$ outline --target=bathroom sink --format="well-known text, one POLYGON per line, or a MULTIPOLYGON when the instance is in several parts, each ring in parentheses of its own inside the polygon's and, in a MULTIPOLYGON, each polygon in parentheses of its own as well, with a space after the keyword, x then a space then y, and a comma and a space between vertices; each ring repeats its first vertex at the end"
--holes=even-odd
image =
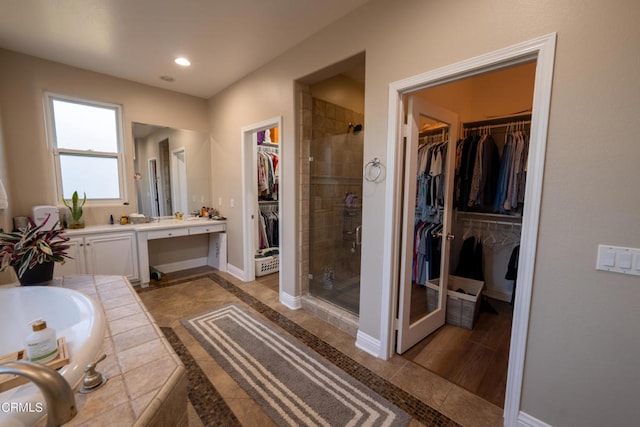
MULTIPOLYGON (((0 356, 24 349, 24 339, 31 331, 31 322, 37 319, 45 320, 48 327, 55 329, 58 337, 65 337, 71 362, 58 370, 74 390, 81 383, 86 365, 95 360, 102 346, 106 324, 105 317, 101 306, 92 299, 77 291, 60 287, 31 286, 0 288, 0 356)), ((45 401, 38 388, 31 383, 0 393, 0 401, 4 405, 0 415, 0 426, 14 426, 32 425, 45 414, 41 409, 45 401), (11 403, 17 403, 21 408, 14 404, 13 409, 5 412, 4 408, 11 408, 11 403)))

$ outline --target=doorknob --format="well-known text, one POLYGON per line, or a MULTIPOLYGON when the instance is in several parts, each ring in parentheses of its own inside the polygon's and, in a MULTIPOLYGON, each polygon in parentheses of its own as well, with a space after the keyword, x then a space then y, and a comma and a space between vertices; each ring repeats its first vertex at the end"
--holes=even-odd
POLYGON ((362 235, 361 231, 362 227, 362 225, 360 225, 356 227, 356 237, 355 241, 357 245, 361 245, 362 241, 361 239, 362 235))
MULTIPOLYGON (((455 236, 454 235, 450 233, 446 233, 446 239, 450 241, 453 240, 454 240, 455 236)), ((445 237, 445 233, 441 231, 440 232, 434 233, 433 236, 436 237, 445 237)))

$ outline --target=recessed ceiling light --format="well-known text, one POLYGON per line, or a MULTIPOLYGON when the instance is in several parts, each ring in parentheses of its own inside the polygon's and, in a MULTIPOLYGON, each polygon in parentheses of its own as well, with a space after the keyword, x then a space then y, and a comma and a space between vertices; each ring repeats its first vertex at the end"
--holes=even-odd
POLYGON ((179 57, 174 60, 174 62, 177 64, 181 66, 190 66, 191 64, 191 63, 187 58, 183 57, 179 57))
POLYGON ((172 77, 170 76, 164 75, 160 77, 163 80, 168 82, 172 82, 176 80, 172 77))

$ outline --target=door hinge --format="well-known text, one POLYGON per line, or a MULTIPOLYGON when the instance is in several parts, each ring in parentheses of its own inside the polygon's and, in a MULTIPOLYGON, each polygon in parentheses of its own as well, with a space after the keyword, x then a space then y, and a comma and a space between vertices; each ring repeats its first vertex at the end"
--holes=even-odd
POLYGON ((396 331, 400 330, 399 329, 399 322, 400 324, 399 318, 394 318, 393 321, 393 329, 396 331))
POLYGON ((406 123, 402 125, 402 137, 404 138, 408 138, 410 129, 409 126, 411 126, 407 123, 406 123))

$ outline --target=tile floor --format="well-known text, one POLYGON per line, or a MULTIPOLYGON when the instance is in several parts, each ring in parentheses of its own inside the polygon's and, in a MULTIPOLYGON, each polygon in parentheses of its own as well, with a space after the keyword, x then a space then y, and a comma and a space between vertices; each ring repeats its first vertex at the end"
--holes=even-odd
POLYGON ((210 276, 223 285, 211 281, 205 272, 197 272, 191 277, 179 278, 172 282, 167 280, 140 291, 140 297, 160 326, 171 341, 178 340, 177 346, 182 345, 188 365, 192 368, 189 414, 189 426, 216 425, 271 426, 275 425, 255 402, 224 372, 181 324, 180 320, 188 316, 204 312, 231 302, 242 302, 267 317, 272 316, 276 323, 294 328, 295 336, 318 351, 317 343, 324 349, 330 349, 328 358, 335 357, 341 362, 348 361, 355 367, 353 374, 361 375, 364 383, 369 381, 391 400, 400 399, 416 414, 410 426, 435 425, 502 426, 502 409, 402 357, 396 356, 387 361, 380 360, 356 348, 352 337, 309 313, 302 310, 290 310, 279 303, 276 290, 256 282, 245 283, 228 274, 216 272, 210 276))

